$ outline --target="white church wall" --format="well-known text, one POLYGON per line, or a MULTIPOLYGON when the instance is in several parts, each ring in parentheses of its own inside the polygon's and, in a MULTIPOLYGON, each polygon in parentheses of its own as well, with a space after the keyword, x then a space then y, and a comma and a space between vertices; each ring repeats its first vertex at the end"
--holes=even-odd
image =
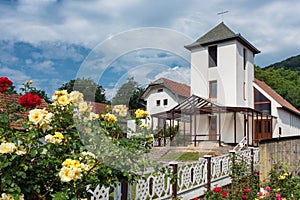
POLYGON ((278 114, 278 118, 276 128, 273 133, 273 137, 279 137, 279 128, 281 128, 281 137, 285 137, 290 136, 300 135, 300 117, 290 113, 282 109, 279 109, 278 114))
POLYGON ((202 48, 198 47, 200 48, 194 49, 191 52, 191 95, 193 94, 201 97, 208 98, 208 83, 207 79, 208 69, 208 53, 207 48, 202 48), (207 67, 202 67, 205 66, 207 67))

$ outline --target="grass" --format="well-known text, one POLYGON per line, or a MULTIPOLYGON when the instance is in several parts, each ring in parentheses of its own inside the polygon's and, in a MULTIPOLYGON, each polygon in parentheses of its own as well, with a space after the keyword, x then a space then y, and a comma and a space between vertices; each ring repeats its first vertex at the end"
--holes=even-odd
POLYGON ((172 161, 196 161, 200 158, 207 154, 213 155, 215 153, 213 152, 169 152, 161 158, 161 160, 172 161))

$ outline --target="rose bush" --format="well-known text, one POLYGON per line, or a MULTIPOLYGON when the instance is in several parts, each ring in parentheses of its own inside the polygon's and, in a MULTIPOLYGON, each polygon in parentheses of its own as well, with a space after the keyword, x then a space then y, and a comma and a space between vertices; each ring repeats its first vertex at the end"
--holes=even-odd
MULTIPOLYGON (((148 134, 138 137, 126 138, 126 132, 117 125, 118 118, 109 110, 101 115, 94 113, 90 104, 84 101, 83 95, 76 91, 69 93, 65 91, 55 91, 52 97, 53 103, 44 108, 35 108, 40 104, 38 98, 30 94, 31 81, 25 83, 23 90, 25 94, 16 102, 2 102, 5 108, 1 110, 0 117, 0 191, 1 199, 78 199, 88 197, 85 186, 94 187, 99 184, 106 185, 112 184, 117 181, 129 181, 135 178, 137 174, 147 167, 148 160, 140 155, 147 152, 151 146, 151 138, 148 134), (11 113, 26 112, 29 117, 23 118, 19 115, 12 117, 11 113), (17 121, 23 126, 16 128, 11 126, 11 121, 17 121), (10 104, 17 104, 11 107, 10 104)), ((6 78, 0 78, 1 93, 5 93, 12 82, 6 78)), ((126 107, 119 106, 114 110, 120 110, 120 116, 125 117, 126 107)), ((138 118, 134 117, 138 122, 138 118)))
POLYGON ((257 200, 261 199, 280 200, 287 200, 300 199, 300 177, 292 176, 289 172, 287 167, 283 163, 274 165, 269 173, 268 180, 259 181, 259 175, 257 172, 251 173, 250 166, 250 162, 247 161, 247 158, 236 155, 232 157, 235 159, 234 165, 231 165, 231 174, 232 184, 224 188, 216 187, 211 190, 206 192, 204 198, 205 200, 224 199, 236 200, 243 199, 252 199, 257 200))

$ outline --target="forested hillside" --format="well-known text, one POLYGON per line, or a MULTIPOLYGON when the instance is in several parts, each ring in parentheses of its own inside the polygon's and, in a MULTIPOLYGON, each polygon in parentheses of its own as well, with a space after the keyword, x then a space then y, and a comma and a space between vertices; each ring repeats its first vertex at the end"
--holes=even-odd
POLYGON ((296 55, 298 56, 294 56, 282 61, 265 67, 265 69, 267 69, 273 67, 275 69, 283 68, 286 69, 296 71, 299 73, 300 76, 300 55, 296 55))
POLYGON ((260 80, 263 81, 289 102, 293 105, 300 111, 300 55, 298 55, 285 60, 263 68, 256 66, 255 69, 255 77, 260 80))

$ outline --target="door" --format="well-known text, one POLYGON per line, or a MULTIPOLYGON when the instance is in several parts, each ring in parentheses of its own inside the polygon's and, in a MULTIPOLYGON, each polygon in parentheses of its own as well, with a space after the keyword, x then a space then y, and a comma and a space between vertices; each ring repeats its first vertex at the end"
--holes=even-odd
POLYGON ((256 143, 260 140, 263 139, 268 139, 272 138, 272 120, 270 119, 256 119, 255 122, 255 130, 254 139, 256 143))
POLYGON ((209 116, 209 140, 217 140, 217 116, 209 116))

